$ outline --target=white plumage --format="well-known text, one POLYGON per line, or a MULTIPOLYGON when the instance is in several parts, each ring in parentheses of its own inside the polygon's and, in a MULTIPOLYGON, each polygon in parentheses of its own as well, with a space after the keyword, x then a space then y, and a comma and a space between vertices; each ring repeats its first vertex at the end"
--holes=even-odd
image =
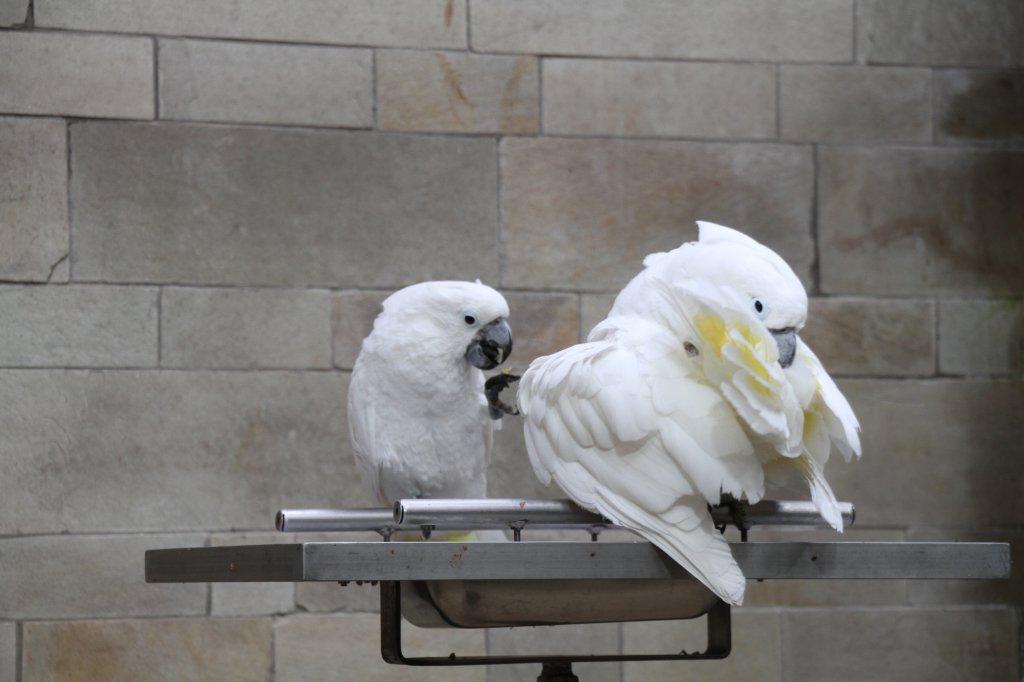
POLYGON ((847 460, 860 453, 857 421, 849 405, 810 349, 795 335, 806 321, 807 297, 797 277, 778 255, 740 232, 701 221, 699 241, 645 258, 645 269, 622 290, 607 318, 592 330, 587 342, 535 360, 521 379, 519 395, 528 452, 537 476, 546 484, 553 480, 577 503, 639 533, 673 557, 724 600, 741 604, 746 582, 723 537, 714 528, 706 505, 718 503, 723 492, 755 502, 763 496, 766 467, 796 469, 806 480, 820 515, 841 532, 843 519, 822 470, 834 445, 847 460))

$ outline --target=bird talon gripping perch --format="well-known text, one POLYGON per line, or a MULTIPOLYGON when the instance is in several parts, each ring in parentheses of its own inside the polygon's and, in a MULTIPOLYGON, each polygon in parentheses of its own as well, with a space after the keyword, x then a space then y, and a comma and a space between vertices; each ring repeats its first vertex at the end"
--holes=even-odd
POLYGON ((490 417, 496 420, 507 414, 508 415, 517 416, 520 412, 515 406, 506 404, 500 398, 500 393, 512 384, 520 379, 520 375, 511 374, 510 372, 502 372, 487 379, 485 383, 485 394, 488 404, 490 417))

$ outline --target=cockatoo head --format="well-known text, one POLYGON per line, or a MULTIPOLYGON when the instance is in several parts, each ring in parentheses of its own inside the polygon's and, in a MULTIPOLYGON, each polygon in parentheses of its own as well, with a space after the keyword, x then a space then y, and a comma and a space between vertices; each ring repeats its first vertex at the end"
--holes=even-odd
POLYGON ((403 346, 402 353, 427 354, 436 358, 467 362, 474 367, 485 370, 499 366, 512 351, 512 333, 506 318, 509 314, 508 304, 499 292, 479 282, 445 281, 431 281, 408 286, 394 293, 384 301, 382 312, 375 322, 373 336, 395 340, 403 346))

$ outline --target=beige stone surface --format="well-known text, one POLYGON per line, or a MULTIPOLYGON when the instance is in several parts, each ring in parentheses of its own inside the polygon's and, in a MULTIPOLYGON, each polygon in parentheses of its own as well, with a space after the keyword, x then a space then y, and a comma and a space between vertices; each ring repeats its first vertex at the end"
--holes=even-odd
POLYGON ((198 13, 191 0, 132 0, 132 11, 126 11, 121 0, 39 0, 35 5, 36 26, 78 30, 234 38, 254 40, 410 47, 457 48, 466 46, 466 4, 452 0, 424 0, 412 4, 404 0, 341 0, 325 3, 320 0, 291 0, 285 4, 272 0, 231 0, 211 4, 198 13))
MULTIPOLYGON (((766 682, 780 682, 787 679, 781 675, 781 617, 778 612, 734 610, 732 616, 732 654, 722 661, 682 661, 627 662, 623 664, 625 682, 640 682, 650 680, 667 680, 692 681, 714 678, 760 680, 766 682)), ((692 620, 623 624, 623 652, 652 653, 675 653, 682 649, 689 651, 702 651, 706 646, 706 618, 702 617, 692 620)))
POLYGON ((379 128, 389 130, 408 130, 520 134, 536 133, 538 129, 539 106, 538 61, 535 57, 498 56, 451 52, 391 51, 377 51, 376 62, 376 86, 379 128))
POLYGON ((782 65, 779 70, 781 137, 785 140, 841 143, 927 143, 932 141, 931 71, 927 69, 874 67, 782 65))
POLYGON ((153 41, 148 38, 60 33, 28 33, 11 32, 3 34, 0 45, 0 113, 17 114, 48 114, 87 117, 150 119, 154 117, 153 41))
POLYGON ((622 56, 714 60, 848 61, 853 55, 852 33, 853 23, 851 0, 784 0, 780 2, 728 0, 713 3, 685 0, 669 3, 647 3, 628 0, 532 0, 510 3, 499 0, 471 0, 471 46, 479 51, 520 52, 566 55, 622 56))
POLYGON ((1024 291, 1024 235, 1019 218, 1024 210, 1024 193, 1018 191, 1024 178, 1024 152, 943 149, 825 148, 818 151, 819 195, 818 224, 822 289, 828 293, 897 295, 930 294, 1018 294, 1024 291))
POLYGON ((207 589, 206 584, 146 584, 144 554, 149 549, 203 545, 205 538, 199 534, 113 535, 12 537, 0 539, 0 572, 4 577, 4 588, 0 593, 0 612, 7 618, 22 619, 201 615, 206 613, 207 589))
POLYGON ((912 610, 875 608, 868 610, 797 611, 783 614, 783 675, 786 680, 879 681, 929 681, 943 679, 1010 681, 1017 679, 1018 643, 1016 617, 1011 609, 912 610))
MULTIPOLYGON (((381 660, 379 615, 374 614, 348 614, 332 616, 296 616, 276 621, 274 629, 275 682, 317 682, 342 675, 347 679, 369 682, 382 682, 394 680, 425 681, 484 682, 485 668, 477 666, 427 668, 390 665, 381 660)), ((484 632, 477 630, 425 630, 406 625, 403 632, 403 651, 408 655, 446 655, 453 651, 461 655, 482 655, 484 651, 484 632)))
POLYGON ((581 59, 545 59, 543 63, 543 130, 549 134, 756 139, 775 137, 776 87, 775 67, 768 64, 691 63, 581 59))
POLYGON ((895 2, 888 0, 866 0, 860 7, 858 33, 859 39, 858 52, 870 63, 991 66, 1024 66, 1024 44, 1018 39, 1024 27, 1024 6, 1016 0, 902 0, 895 2))
POLYGON ((29 0, 0 0, 0 27, 9 27, 25 23, 29 10, 29 0))
POLYGON ((251 682, 270 679, 272 667, 271 623, 269 619, 195 619, 53 622, 31 622, 24 625, 23 681, 42 682, 46 680, 65 680, 69 682, 165 681, 195 680, 251 682))
POLYGON ((1015 375, 1019 377, 1024 370, 1024 304, 1018 299, 984 300, 961 299, 939 301, 939 371, 944 374, 983 375, 1015 375))
POLYGON ((617 292, 642 268, 642 259, 651 252, 669 250, 697 237, 695 220, 704 219, 742 229, 780 253, 805 283, 809 281, 813 252, 809 222, 813 188, 811 150, 799 147, 758 144, 712 144, 687 142, 508 138, 501 144, 503 226, 506 258, 503 285, 512 288, 540 289, 549 288, 591 291, 617 292))
MULTIPOLYGON (((488 484, 487 488, 489 497, 520 497, 526 499, 563 499, 567 497, 554 482, 547 486, 542 485, 537 478, 528 457, 523 434, 523 417, 504 417, 501 430, 495 433, 494 447, 488 467, 488 484)), ((506 394, 502 397, 506 402, 510 402, 511 396, 506 394)))
MULTIPOLYGON (((620 650, 619 625, 612 623, 511 628, 494 628, 487 631, 487 653, 492 656, 501 655, 617 654, 620 650)), ((540 670, 540 664, 489 665, 487 677, 487 682, 516 682, 535 679, 540 670)), ((603 662, 599 663, 573 663, 573 671, 580 679, 589 682, 617 682, 621 679, 620 664, 603 662)))
POLYGON ((516 293, 505 293, 510 309, 509 321, 513 331, 513 350, 509 361, 505 364, 519 374, 537 357, 554 353, 576 343, 578 338, 579 320, 579 298, 572 294, 516 293))
POLYGON ((1008 543, 1010 547, 1011 572, 1008 579, 990 580, 934 580, 909 582, 909 603, 915 606, 926 605, 941 609, 950 605, 985 604, 991 605, 1010 604, 1020 607, 1024 602, 1024 575, 1020 568, 1024 563, 1024 530, 1019 527, 1011 529, 971 528, 967 529, 953 529, 931 528, 911 529, 907 535, 907 540, 915 542, 989 542, 1008 543))
POLYGON ((1020 497, 1024 476, 1020 468, 1007 466, 1007 453, 1015 452, 1024 435, 1024 384, 1012 381, 922 380, 867 380, 849 379, 838 382, 861 422, 864 454, 860 461, 848 465, 835 456, 825 472, 838 498, 856 503, 859 527, 911 527, 936 526, 953 528, 992 527, 1016 527, 1024 521, 1024 498, 1020 497))
POLYGON ((159 67, 160 117, 169 119, 351 127, 371 127, 374 121, 372 55, 370 50, 189 40, 159 40, 159 67))
POLYGON ((935 99, 936 135, 939 142, 988 143, 1019 143, 1024 140, 1024 69, 973 69, 969 70, 940 70, 935 72, 935 99))
POLYGON ((7 370, 0 373, 0 399, 12 407, 0 413, 5 472, 0 481, 0 534, 139 530, 208 529, 269 529, 279 508, 367 504, 350 453, 344 417, 348 376, 331 372, 227 372, 7 370))
MULTIPOLYGON (((305 583, 280 582, 258 583, 236 583, 222 582, 210 584, 210 615, 215 616, 250 616, 288 613, 295 609, 295 587, 305 583)), ((290 534, 269 531, 265 532, 233 533, 215 533, 210 536, 209 547, 227 546, 279 544, 286 544, 295 541, 290 534)))
POLYGON ((332 307, 331 311, 333 360, 335 366, 345 369, 351 369, 357 359, 363 339, 373 330, 373 322, 381 311, 381 304, 392 292, 348 290, 336 293, 332 298, 332 307))
POLYGON ((581 315, 580 340, 585 341, 591 330, 595 326, 606 318, 618 294, 583 294, 581 298, 581 315))
POLYGON ((331 362, 330 292, 322 290, 239 289, 216 289, 168 287, 163 290, 161 306, 161 365, 165 367, 208 368, 277 368, 300 369, 330 368, 331 362))
POLYGON ((16 682, 17 676, 17 659, 18 655, 17 636, 17 625, 13 622, 0 622, 0 682, 16 682))
POLYGON ((0 286, 0 365, 26 367, 155 367, 157 360, 157 289, 148 287, 71 286, 0 286))
POLYGON ((816 354, 830 373, 836 375, 909 376, 926 376, 935 374, 936 351, 935 330, 936 319, 935 305, 931 300, 841 298, 811 298, 807 324, 800 336, 816 354))
POLYGON ((498 279, 497 172, 495 141, 486 139, 176 124, 73 123, 72 200, 75 207, 73 269, 76 279, 88 280, 280 286, 395 287, 428 279, 498 279))
POLYGON ((36 118, 32 119, 0 117, 0 197, 0 278, 6 280, 47 281, 55 267, 68 253, 67 162, 66 125, 62 120, 36 118))

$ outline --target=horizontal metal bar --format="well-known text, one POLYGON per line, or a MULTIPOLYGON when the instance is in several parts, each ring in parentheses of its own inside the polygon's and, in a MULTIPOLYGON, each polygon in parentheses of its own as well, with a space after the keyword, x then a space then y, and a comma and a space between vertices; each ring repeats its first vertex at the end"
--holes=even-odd
MULTIPOLYGON (((278 511, 276 522, 278 530, 291 532, 416 530, 426 525, 439 530, 505 529, 510 528, 564 528, 595 529, 616 527, 611 522, 597 514, 585 510, 568 500, 528 500, 510 498, 506 499, 410 499, 397 501, 392 511, 386 508, 364 509, 299 509, 278 511)), ((826 524, 812 502, 763 500, 755 504, 719 505, 711 508, 712 518, 716 524, 775 525, 821 526, 826 524)), ((845 527, 854 523, 855 510, 850 502, 839 503, 845 527)))
MULTIPOLYGON (((460 543, 438 542, 335 542, 276 545, 156 550, 146 552, 146 576, 148 582, 320 581, 527 579, 657 579, 690 577, 679 565, 648 543, 536 542, 460 543)), ((1008 543, 907 543, 903 542, 773 543, 731 543, 733 554, 748 579, 987 579, 1008 577, 1011 568, 1008 543)))

